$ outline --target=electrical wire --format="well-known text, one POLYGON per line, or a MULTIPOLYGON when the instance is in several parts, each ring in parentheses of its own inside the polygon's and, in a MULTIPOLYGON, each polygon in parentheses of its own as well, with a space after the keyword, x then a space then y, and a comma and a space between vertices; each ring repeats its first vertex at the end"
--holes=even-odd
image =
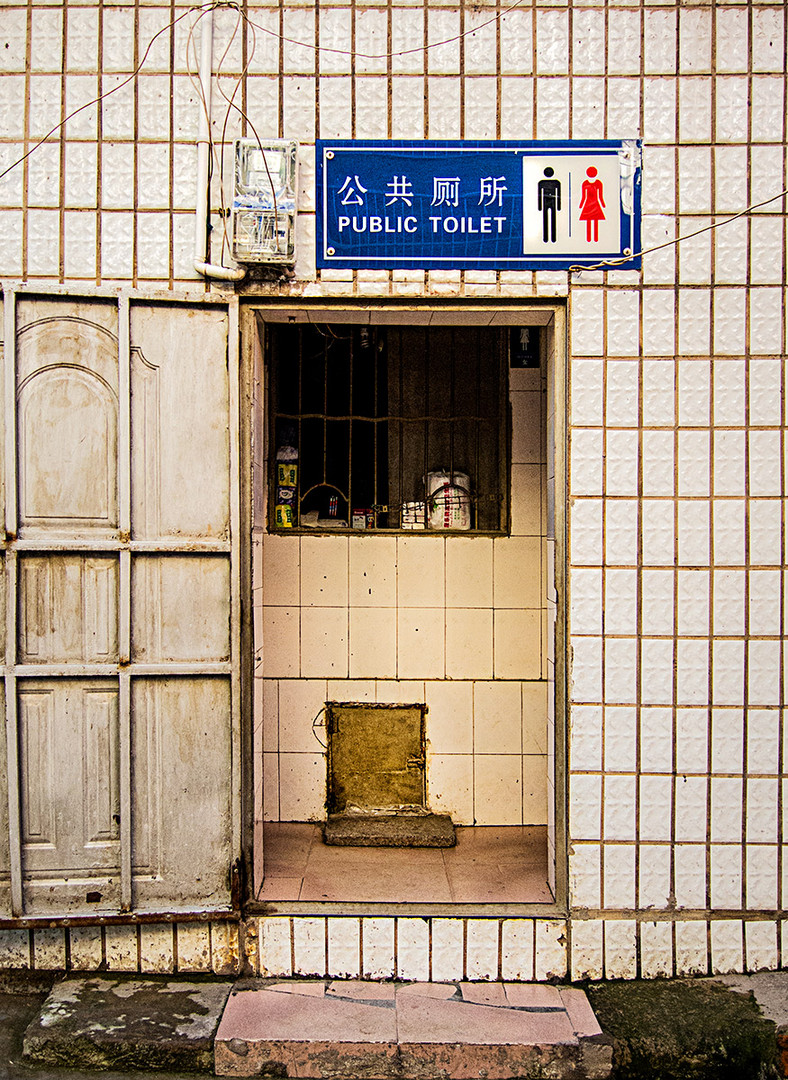
MULTIPOLYGON (((199 13, 194 23, 190 25, 187 41, 187 73, 197 92, 207 120, 211 159, 218 171, 221 201, 226 204, 223 173, 225 136, 231 109, 236 110, 252 131, 259 148, 271 188, 274 205, 274 227, 279 251, 278 212, 274 184, 260 137, 247 113, 233 100, 250 68, 256 46, 256 30, 260 31, 285 43, 312 50, 316 53, 327 52, 360 59, 388 59, 433 49, 457 42, 502 19, 508 13, 527 1, 516 0, 484 22, 449 38, 404 50, 394 50, 382 53, 366 53, 356 50, 345 50, 302 42, 271 30, 251 20, 236 0, 216 0, 207 4, 190 6, 158 30, 150 40, 139 62, 132 72, 118 84, 75 109, 53 127, 17 159, 0 172, 0 180, 25 161, 73 118, 117 92, 136 78, 142 69, 156 40, 190 14, 199 13), (211 134, 211 118, 201 84, 195 78, 189 64, 189 47, 194 47, 194 29, 205 14, 223 8, 236 11, 237 17, 233 32, 221 58, 215 74, 219 91, 228 104, 222 128, 221 154, 217 154, 211 134), (229 98, 220 83, 221 69, 242 22, 252 31, 252 50, 229 98)), ((690 233, 641 250, 633 254, 588 265, 574 265, 567 268, 570 274, 617 268, 645 255, 673 246, 728 224, 788 195, 788 188, 774 195, 749 206, 730 217, 690 233)), ((223 231, 222 251, 230 242, 225 215, 222 215, 223 231)))
MULTIPOLYGON (((193 7, 186 9, 159 30, 151 39, 140 61, 136 67, 128 76, 115 86, 75 109, 62 120, 55 125, 20 157, 0 172, 0 181, 16 167, 26 160, 53 135, 63 128, 72 119, 83 111, 101 102, 121 89, 138 76, 157 38, 162 34, 168 31, 189 14, 195 10, 200 10, 193 7)), ((209 5, 214 8, 223 6, 223 2, 209 5)))
POLYGON ((642 250, 633 254, 614 259, 603 260, 595 264, 569 266, 568 273, 588 272, 602 269, 618 267, 644 255, 676 245, 690 239, 728 224, 748 214, 781 198, 788 196, 788 188, 783 191, 757 203, 752 204, 734 215, 721 221, 716 222, 690 233, 642 250))
POLYGON ((278 33, 249 20, 259 30, 288 44, 311 50, 317 53, 325 52, 357 59, 357 58, 371 60, 389 59, 429 50, 458 42, 469 36, 473 35, 485 27, 503 19, 506 14, 530 0, 515 0, 510 5, 498 12, 488 20, 458 34, 442 40, 411 48, 381 53, 366 53, 356 50, 346 50, 299 41, 278 33))

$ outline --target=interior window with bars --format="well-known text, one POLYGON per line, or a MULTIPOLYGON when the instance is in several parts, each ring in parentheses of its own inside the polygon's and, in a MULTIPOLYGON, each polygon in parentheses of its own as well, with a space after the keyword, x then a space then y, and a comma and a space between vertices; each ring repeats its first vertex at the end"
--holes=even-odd
POLYGON ((271 478, 269 526, 274 529, 448 530, 502 533, 508 527, 508 435, 507 338, 505 332, 485 327, 445 327, 269 324, 271 478))

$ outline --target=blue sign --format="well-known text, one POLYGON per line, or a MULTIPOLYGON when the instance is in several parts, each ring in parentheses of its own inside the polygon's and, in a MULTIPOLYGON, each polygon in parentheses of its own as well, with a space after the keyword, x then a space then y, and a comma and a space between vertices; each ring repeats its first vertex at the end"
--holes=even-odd
POLYGON ((383 269, 567 269, 595 265, 606 260, 623 260, 620 269, 640 269, 641 142, 636 140, 542 142, 426 141, 317 141, 317 266, 383 269))

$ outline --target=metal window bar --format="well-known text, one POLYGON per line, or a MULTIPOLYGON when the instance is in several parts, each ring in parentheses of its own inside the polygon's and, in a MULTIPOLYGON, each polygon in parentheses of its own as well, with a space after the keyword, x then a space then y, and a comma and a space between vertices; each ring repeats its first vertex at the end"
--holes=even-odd
POLYGON ((409 501, 422 502, 428 516, 428 472, 469 473, 474 516, 471 532, 504 532, 508 522, 507 498, 509 427, 504 343, 500 331, 483 328, 450 328, 439 339, 426 328, 395 327, 368 329, 371 357, 366 361, 359 328, 349 325, 331 327, 273 326, 269 328, 272 407, 270 411, 271 434, 269 527, 276 529, 277 439, 284 423, 298 432, 298 484, 294 501, 300 514, 293 524, 301 527, 300 511, 314 503, 319 488, 344 499, 350 528, 353 509, 371 491, 374 529, 398 532, 403 526, 400 509, 409 501), (319 401, 306 392, 305 364, 314 360, 321 364, 319 399, 323 411, 313 411, 319 401), (424 402, 420 410, 407 406, 409 378, 416 364, 423 380, 424 402), (365 361, 371 365, 371 406, 365 410, 359 382, 365 361), (362 426, 371 425, 371 454, 358 449, 362 426), (410 435, 421 425, 419 462, 413 461, 410 435), (397 402, 384 401, 383 379, 396 388, 397 402), (381 462, 388 460, 388 491, 381 490, 381 462), (407 472, 421 476, 419 488, 406 490, 407 472), (387 340, 386 369, 382 371, 377 344, 387 340), (472 388, 460 406, 458 390, 462 379, 472 388), (439 394, 436 380, 447 379, 446 394, 439 394), (315 441, 310 421, 319 424, 320 438, 315 441), (497 388, 485 403, 485 388, 488 384, 497 388), (344 463, 338 476, 336 459, 340 449, 344 463), (447 348, 449 355, 438 362, 439 347, 447 348), (287 410, 286 401, 297 402, 296 411, 287 410), (420 357, 415 362, 412 353, 418 342, 420 357), (306 335, 322 335, 310 345, 306 335), (339 388, 330 380, 341 378, 339 388), (286 367, 288 354, 294 362, 286 367))

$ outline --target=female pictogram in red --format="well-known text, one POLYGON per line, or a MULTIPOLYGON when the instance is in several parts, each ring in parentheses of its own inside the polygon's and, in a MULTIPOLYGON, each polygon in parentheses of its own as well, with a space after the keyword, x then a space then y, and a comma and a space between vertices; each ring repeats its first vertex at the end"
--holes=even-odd
POLYGON ((592 166, 586 170, 586 174, 590 179, 585 180, 581 187, 580 220, 586 222, 586 238, 588 242, 598 242, 598 222, 605 219, 604 209, 605 205, 603 194, 603 183, 597 179, 597 169, 592 166))

